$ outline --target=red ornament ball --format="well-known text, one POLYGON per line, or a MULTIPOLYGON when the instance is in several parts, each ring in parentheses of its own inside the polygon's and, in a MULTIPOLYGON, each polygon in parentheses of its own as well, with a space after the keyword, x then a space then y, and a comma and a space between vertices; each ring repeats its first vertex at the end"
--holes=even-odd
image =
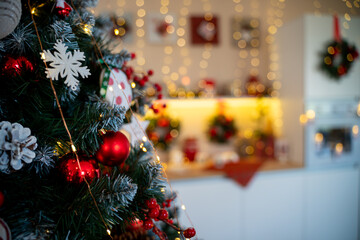
POLYGON ((146 219, 143 224, 143 226, 145 230, 149 230, 153 228, 154 226, 154 224, 152 220, 150 219, 146 219))
POLYGON ((187 238, 191 238, 195 236, 196 234, 196 232, 194 228, 190 227, 191 228, 187 228, 183 233, 184 237, 187 238))
POLYGON ((8 57, 5 64, 3 68, 4 72, 13 76, 20 75, 26 70, 32 72, 34 69, 33 65, 28 59, 23 56, 21 56, 15 59, 10 57, 8 57))
POLYGON ((146 204, 147 208, 151 209, 152 208, 156 208, 158 206, 157 201, 155 198, 151 198, 145 201, 145 206, 146 204))
POLYGON ((130 151, 130 144, 127 138, 123 133, 119 132, 116 132, 111 131, 107 132, 102 136, 103 142, 96 154, 96 157, 99 162, 105 165, 110 166, 114 166, 122 164, 128 158, 130 151))
POLYGON ((154 74, 153 70, 148 70, 148 75, 151 76, 154 74))
POLYGON ((79 156, 79 158, 80 168, 75 156, 71 155, 73 154, 69 154, 61 158, 62 162, 60 166, 60 167, 62 174, 67 178, 65 179, 69 182, 78 183, 84 182, 84 176, 88 182, 92 182, 92 181, 95 177, 99 177, 99 170, 96 161, 93 159, 84 155, 85 156, 79 156))
POLYGON ((159 221, 160 220, 164 220, 168 219, 169 215, 168 211, 164 209, 160 209, 158 216, 159 221))
POLYGON ((3 192, 0 191, 0 206, 1 208, 5 200, 5 196, 4 196, 3 192))

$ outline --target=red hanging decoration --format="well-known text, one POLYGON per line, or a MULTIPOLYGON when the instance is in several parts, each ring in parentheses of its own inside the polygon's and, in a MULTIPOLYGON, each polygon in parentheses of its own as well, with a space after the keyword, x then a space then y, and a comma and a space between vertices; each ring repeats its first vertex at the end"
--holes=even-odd
POLYGON ((334 15, 333 19, 334 21, 334 40, 337 42, 341 42, 341 37, 339 25, 339 20, 337 16, 338 15, 334 15))
POLYGON ((96 157, 99 162, 103 164, 108 166, 112 166, 121 165, 126 160, 129 155, 130 151, 130 144, 127 138, 123 133, 119 132, 116 132, 110 131, 105 133, 102 137, 103 139, 103 143, 100 147, 96 154, 96 157))
POLYGON ((28 59, 23 56, 22 56, 15 59, 10 57, 8 57, 6 62, 3 68, 4 72, 8 74, 13 76, 20 75, 25 71, 33 71, 34 69, 33 65, 28 59))
POLYGON ((95 160, 86 156, 81 156, 80 154, 79 158, 80 168, 74 155, 72 154, 68 154, 61 158, 62 162, 63 161, 60 166, 60 170, 65 177, 68 182, 76 183, 80 183, 84 181, 84 176, 88 182, 92 182, 92 181, 95 177, 99 177, 99 170, 97 166, 97 164, 95 160))
POLYGON ((56 6, 57 14, 61 17, 68 17, 70 13, 72 10, 71 6, 67 3, 66 4, 65 0, 57 0, 56 2, 56 6))

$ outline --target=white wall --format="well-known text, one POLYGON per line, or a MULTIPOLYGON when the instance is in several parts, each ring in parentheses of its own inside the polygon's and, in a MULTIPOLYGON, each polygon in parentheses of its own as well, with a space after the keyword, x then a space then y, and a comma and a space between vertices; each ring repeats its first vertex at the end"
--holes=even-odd
MULTIPOLYGON (((225 85, 231 83, 235 77, 234 71, 238 68, 237 63, 239 59, 239 48, 235 47, 231 42, 231 32, 230 19, 237 14, 234 9, 235 3, 231 0, 210 0, 208 1, 212 6, 212 12, 219 17, 220 29, 220 44, 213 47, 212 53, 207 70, 208 76, 213 78, 217 81, 218 85, 225 85)), ((268 57, 268 45, 264 40, 268 33, 267 32, 268 25, 267 21, 269 8, 274 1, 260 0, 255 1, 243 0, 241 3, 244 9, 240 16, 245 18, 250 16, 253 9, 251 6, 254 2, 258 2, 259 6, 257 11, 260 21, 261 40, 260 41, 260 64, 259 68, 260 74, 260 80, 266 83, 266 76, 268 69, 269 62, 268 57)), ((146 62, 144 69, 152 69, 156 72, 152 80, 162 83, 162 77, 161 68, 164 62, 164 46, 151 44, 147 42, 145 37, 145 44, 143 51, 146 62)), ((284 23, 300 17, 305 13, 314 13, 316 9, 313 4, 314 0, 306 0, 302 1, 294 0, 286 0, 283 17, 284 23)), ((203 46, 196 46, 190 45, 189 30, 189 24, 187 24, 185 38, 190 51, 189 57, 191 58, 192 62, 188 69, 188 75, 192 80, 190 87, 195 88, 200 78, 199 74, 200 70, 199 64, 203 50, 203 46)), ((134 0, 126 0, 126 5, 122 8, 117 5, 117 1, 113 0, 100 0, 99 5, 96 9, 96 14, 105 13, 113 13, 122 10, 126 13, 132 14, 133 24, 133 28, 136 29, 135 23, 137 7, 134 0)), ((343 1, 337 0, 319 0, 321 7, 318 11, 332 14, 335 10, 341 15, 346 12, 350 12, 343 1)), ((171 72, 176 72, 182 64, 183 58, 180 54, 180 49, 174 44, 174 51, 171 55, 172 59, 170 66, 171 72)), ((153 12, 159 13, 160 6, 160 0, 145 0, 144 8, 148 13, 153 12)), ((189 15, 200 15, 204 14, 202 7, 202 1, 198 0, 193 0, 189 10, 189 15)), ((178 0, 170 1, 169 12, 178 15, 183 1, 178 0)), ((138 37, 134 36, 133 41, 124 44, 123 47, 131 51, 136 52, 140 50, 135 44, 138 37)), ((246 81, 249 74, 250 64, 250 59, 247 59, 245 68, 243 70, 241 81, 246 81)), ((360 13, 359 9, 353 7, 351 15, 360 13)), ((145 35, 147 22, 145 16, 145 35)), ((289 81, 285 79, 281 81, 289 81)))

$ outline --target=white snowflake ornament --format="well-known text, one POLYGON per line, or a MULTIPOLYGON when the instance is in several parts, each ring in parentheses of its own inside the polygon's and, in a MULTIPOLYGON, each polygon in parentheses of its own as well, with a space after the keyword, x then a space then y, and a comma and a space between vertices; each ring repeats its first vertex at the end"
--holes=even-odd
POLYGON ((47 78, 50 78, 54 80, 58 80, 60 75, 61 78, 65 78, 65 84, 70 87, 74 92, 77 88, 80 81, 76 78, 80 76, 79 75, 83 78, 90 76, 90 72, 87 66, 80 66, 83 64, 80 62, 85 60, 84 53, 78 50, 74 50, 73 55, 71 52, 67 52, 67 46, 60 40, 58 40, 54 47, 56 51, 52 54, 49 50, 45 50, 41 55, 45 62, 52 62, 49 64, 51 68, 46 69, 47 78))
POLYGON ((101 86, 100 91, 100 95, 112 106, 116 105, 125 107, 126 112, 129 108, 132 100, 132 90, 126 75, 123 71, 116 68, 111 69, 111 73, 106 67, 100 76, 100 84, 101 86))

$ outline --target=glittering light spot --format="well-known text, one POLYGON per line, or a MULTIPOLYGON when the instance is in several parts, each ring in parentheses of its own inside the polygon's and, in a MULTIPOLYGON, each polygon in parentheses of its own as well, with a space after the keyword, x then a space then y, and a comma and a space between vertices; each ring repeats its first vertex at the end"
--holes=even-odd
POLYGON ((344 17, 347 21, 351 21, 351 18, 349 14, 347 12, 346 14, 345 12, 344 17))
POLYGON ((142 29, 138 29, 136 33, 138 37, 143 37, 145 35, 145 31, 142 29))
POLYGON ((163 74, 168 74, 170 71, 170 67, 168 66, 163 66, 161 71, 162 71, 163 74))
POLYGON ((186 43, 185 39, 183 38, 179 38, 177 41, 177 45, 180 47, 184 47, 186 43))
POLYGON ((259 25, 259 21, 256 19, 252 19, 250 22, 250 26, 253 28, 257 28, 259 25))
POLYGON ((237 31, 233 33, 233 39, 236 40, 240 40, 241 38, 241 33, 237 31))
POLYGON ((250 146, 248 146, 245 148, 245 152, 249 155, 252 155, 254 152, 254 147, 250 146))
POLYGON ((181 207, 183 210, 187 210, 186 209, 185 205, 181 205, 181 207))
POLYGON ((335 150, 337 154, 341 154, 343 151, 343 144, 341 143, 337 143, 335 146, 335 150))
POLYGON ((316 114, 314 110, 310 109, 308 111, 307 109, 306 116, 309 120, 311 120, 315 119, 316 114))
POLYGON ((323 134, 321 133, 316 133, 315 136, 315 141, 318 145, 319 144, 323 141, 323 134))
POLYGON ((251 65, 255 67, 259 66, 260 62, 261 61, 257 58, 253 58, 252 60, 251 58, 251 65))
POLYGON ((205 60, 201 60, 199 66, 203 69, 207 68, 208 66, 208 62, 205 60))
POLYGON ((184 86, 185 86, 189 85, 191 81, 190 77, 186 76, 185 76, 183 77, 182 77, 181 81, 184 86))
POLYGON ((183 28, 178 28, 176 32, 179 37, 180 35, 180 37, 185 35, 185 29, 183 28))
POLYGON ((161 8, 160 6, 160 13, 163 14, 167 14, 168 12, 168 8, 166 6, 162 6, 161 8))
POLYGON ((246 41, 245 40, 242 40, 238 41, 238 47, 241 48, 245 48, 246 46, 246 41))
POLYGON ((277 26, 276 28, 273 24, 272 26, 269 26, 268 31, 269 33, 273 35, 274 34, 277 32, 277 26))
POLYGON ((275 81, 275 83, 274 81, 272 85, 274 89, 279 90, 280 89, 282 85, 281 86, 281 82, 277 81, 275 81))
POLYGON ((330 57, 328 56, 324 58, 324 60, 325 64, 329 65, 332 64, 332 61, 330 57))
POLYGON ((174 19, 173 16, 169 15, 166 15, 164 20, 165 20, 166 23, 171 24, 172 23, 174 19))
POLYGON ((138 17, 144 17, 146 15, 146 11, 143 9, 139 9, 137 12, 138 17))
POLYGON ((144 20, 140 18, 136 20, 136 26, 139 27, 143 27, 144 25, 144 20))
POLYGON ((175 72, 173 72, 172 74, 171 72, 170 78, 175 81, 178 80, 179 76, 179 74, 175 72))
POLYGON ((180 18, 179 18, 178 22, 179 26, 183 26, 182 27, 186 25, 187 21, 186 18, 182 17, 180 18))
POLYGON ((235 7, 235 11, 239 13, 241 13, 242 12, 244 8, 243 5, 239 4, 238 3, 235 7))
POLYGON ((166 46, 164 49, 164 53, 169 55, 173 52, 173 48, 170 46, 166 46))
POLYGON ((359 134, 359 127, 356 125, 355 124, 352 128, 352 133, 355 137, 356 136, 359 134))

